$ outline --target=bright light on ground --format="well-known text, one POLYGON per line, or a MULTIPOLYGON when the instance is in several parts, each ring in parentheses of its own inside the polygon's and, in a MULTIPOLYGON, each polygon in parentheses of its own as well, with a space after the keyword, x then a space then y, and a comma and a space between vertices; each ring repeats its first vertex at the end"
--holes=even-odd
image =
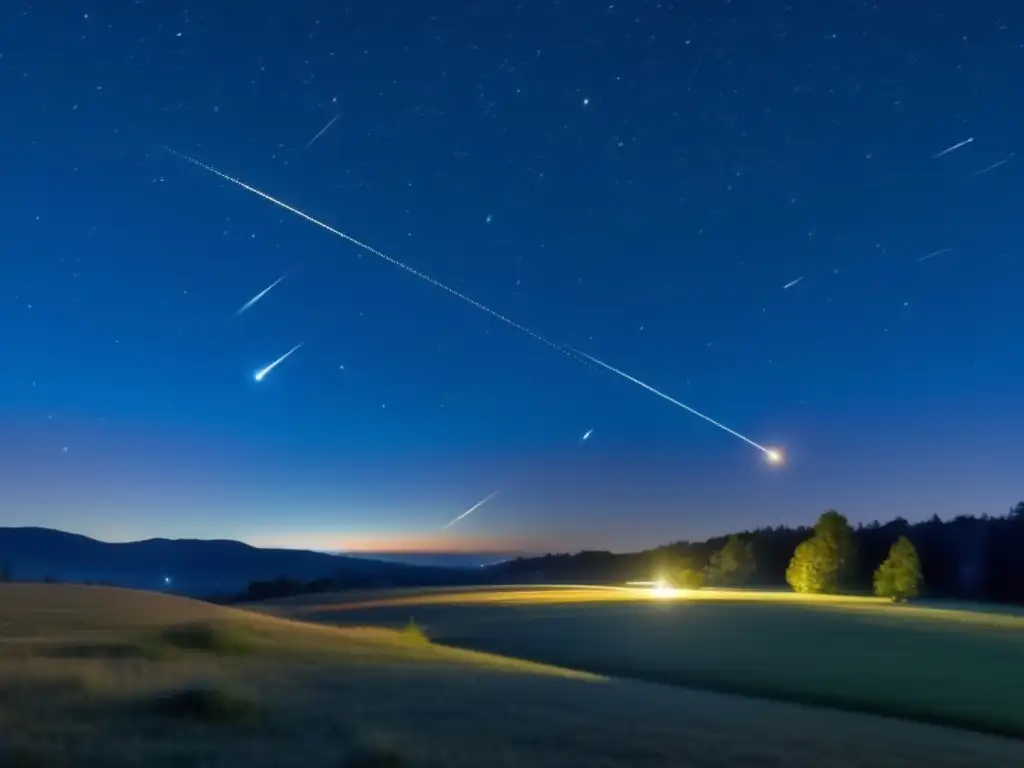
POLYGON ((679 592, 667 582, 659 579, 660 580, 655 581, 652 588, 652 592, 655 597, 662 598, 673 597, 679 592))

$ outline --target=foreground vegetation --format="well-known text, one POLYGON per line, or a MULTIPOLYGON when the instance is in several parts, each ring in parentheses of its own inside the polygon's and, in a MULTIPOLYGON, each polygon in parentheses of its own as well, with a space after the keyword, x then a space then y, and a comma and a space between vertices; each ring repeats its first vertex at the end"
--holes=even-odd
POLYGON ((403 606, 396 630, 318 626, 159 595, 104 588, 33 585, 0 585, 0 766, 62 766, 248 766, 374 767, 389 766, 696 766, 908 766, 926 763, 937 766, 1024 764, 1024 744, 963 732, 615 680, 438 645, 431 641, 432 627, 403 606))
POLYGON ((653 598, 649 590, 603 589, 512 589, 503 591, 427 591, 405 595, 326 596, 279 603, 272 610, 328 622, 400 622, 412 612, 431 634, 443 642, 606 674, 881 714, 1024 738, 1024 616, 980 611, 944 610, 915 605, 895 605, 884 599, 732 590, 699 590, 664 599, 653 598))

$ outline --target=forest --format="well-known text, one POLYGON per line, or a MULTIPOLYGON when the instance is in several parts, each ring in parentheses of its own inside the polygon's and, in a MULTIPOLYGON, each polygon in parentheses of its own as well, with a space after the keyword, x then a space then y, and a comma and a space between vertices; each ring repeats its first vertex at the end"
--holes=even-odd
MULTIPOLYGON (((1002 516, 961 516, 945 521, 936 516, 914 524, 900 517, 885 523, 876 522, 851 528, 850 550, 835 586, 837 591, 864 594, 874 592, 876 571, 902 536, 911 541, 921 568, 920 596, 934 598, 950 598, 987 602, 1024 604, 1024 502, 1018 503, 1002 516)), ((701 573, 701 584, 763 588, 787 588, 787 574, 798 546, 814 537, 815 529, 810 525, 797 528, 778 526, 745 531, 700 542, 682 541, 638 553, 618 554, 602 551, 586 551, 575 554, 553 554, 535 558, 519 558, 488 569, 490 578, 507 583, 614 583, 656 578, 659 573, 687 571, 701 573), (730 540, 742 542, 747 551, 741 568, 733 568, 727 576, 721 573, 720 555, 730 540)))

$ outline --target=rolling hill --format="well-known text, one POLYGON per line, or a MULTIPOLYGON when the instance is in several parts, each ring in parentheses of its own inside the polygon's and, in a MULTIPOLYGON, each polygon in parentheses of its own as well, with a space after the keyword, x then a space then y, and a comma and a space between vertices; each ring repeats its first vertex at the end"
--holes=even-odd
POLYGON ((158 538, 124 543, 104 542, 78 534, 38 527, 2 527, 0 531, 0 561, 16 581, 94 582, 141 589, 170 591, 193 596, 230 595, 245 589, 251 582, 284 579, 307 582, 327 578, 340 588, 461 583, 468 575, 458 569, 390 563, 355 557, 300 550, 258 548, 237 541, 158 538))
POLYGON ((766 768, 889 768, 1023 765, 1024 743, 903 721, 628 681, 437 644, 410 632, 360 626, 323 626, 156 593, 75 585, 0 584, 0 703, 0 766, 147 768, 157 766, 352 768, 359 766, 475 768, 602 766, 606 768, 718 768, 757 765, 766 768))

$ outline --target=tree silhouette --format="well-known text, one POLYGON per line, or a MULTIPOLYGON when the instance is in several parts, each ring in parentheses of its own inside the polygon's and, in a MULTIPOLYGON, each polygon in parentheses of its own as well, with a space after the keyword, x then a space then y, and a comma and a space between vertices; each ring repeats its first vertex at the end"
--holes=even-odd
POLYGON ((674 587, 684 589, 697 589, 704 585, 705 576, 700 563, 694 558, 687 556, 679 555, 663 559, 656 571, 657 579, 666 581, 674 587))
POLYGON ((828 510, 819 517, 814 529, 816 537, 822 540, 830 552, 828 565, 831 569, 831 576, 825 592, 837 592, 841 586, 845 586, 849 578, 856 559, 856 549, 853 530, 846 517, 835 510, 828 510))
POLYGON ((722 548, 711 555, 708 570, 708 581, 712 584, 718 586, 736 586, 748 583, 756 569, 756 562, 752 542, 743 540, 739 535, 733 534, 727 540, 722 548))
POLYGON ((894 601, 903 601, 917 596, 922 577, 920 563, 916 549, 911 541, 905 536, 901 536, 891 548, 888 556, 876 570, 874 576, 874 590, 877 596, 890 598, 894 601))

